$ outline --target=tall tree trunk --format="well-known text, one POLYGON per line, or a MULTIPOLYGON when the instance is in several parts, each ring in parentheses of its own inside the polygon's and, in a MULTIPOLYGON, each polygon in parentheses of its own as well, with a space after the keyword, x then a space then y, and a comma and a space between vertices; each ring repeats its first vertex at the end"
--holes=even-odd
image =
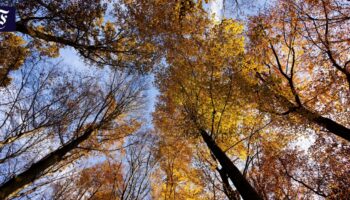
POLYGON ((314 123, 326 129, 330 132, 350 142, 350 129, 344 126, 329 118, 324 117, 319 114, 312 111, 303 106, 301 106, 298 108, 294 107, 296 106, 286 98, 280 95, 279 94, 279 98, 281 98, 288 106, 292 112, 295 112, 304 118, 309 120, 309 121, 314 123))
MULTIPOLYGON (((296 108, 295 111, 296 113, 314 123, 326 129, 330 132, 350 142, 350 129, 344 126, 329 118, 324 117, 304 107, 299 107, 301 108, 296 108)), ((291 102, 288 103, 292 104, 291 102)))
POLYGON ((328 118, 323 117, 319 115, 314 118, 313 119, 314 122, 323 127, 329 131, 342 138, 350 142, 350 129, 328 118))
POLYGON ((44 174, 45 170, 61 161, 66 154, 77 147, 83 142, 88 139, 95 129, 90 127, 80 136, 68 143, 62 147, 52 152, 34 164, 29 168, 25 171, 15 176, 0 186, 0 198, 1 200, 5 199, 9 197, 27 185, 33 182, 44 174))
POLYGON ((240 197, 238 192, 232 189, 231 184, 230 186, 228 178, 227 173, 224 168, 220 169, 217 169, 217 170, 219 173, 223 183, 223 190, 228 199, 233 200, 240 200, 240 197))
MULTIPOLYGON (((265 86, 265 87, 270 94, 276 97, 285 105, 289 108, 289 111, 284 114, 288 114, 293 112, 298 114, 304 118, 326 129, 330 132, 350 142, 350 128, 348 128, 344 126, 329 118, 324 117, 319 114, 312 111, 308 109, 302 105, 297 106, 287 98, 284 96, 273 91, 266 85, 265 86)), ((262 76, 258 73, 256 73, 257 77, 263 82, 266 82, 262 76)), ((256 87, 254 85, 250 85, 251 89, 252 88, 256 87)))
MULTIPOLYGON (((296 113, 304 118, 309 120, 309 121, 314 123, 326 129, 330 132, 350 142, 350 129, 344 126, 329 118, 324 117, 302 106, 298 107, 297 107, 291 102, 286 98, 280 95, 276 95, 289 107, 291 112, 295 112, 296 113)), ((289 113, 291 113, 290 112, 286 112, 289 113)))
POLYGON ((215 157, 219 162, 222 167, 227 173, 228 176, 231 180, 244 200, 262 200, 262 199, 256 191, 245 178, 239 170, 226 155, 215 142, 209 134, 204 130, 200 130, 201 135, 208 147, 215 157))

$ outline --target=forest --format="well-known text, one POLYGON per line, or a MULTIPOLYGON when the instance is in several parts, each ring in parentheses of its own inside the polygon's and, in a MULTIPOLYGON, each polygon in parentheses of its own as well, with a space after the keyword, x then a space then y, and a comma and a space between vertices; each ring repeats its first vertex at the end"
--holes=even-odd
POLYGON ((350 200, 350 0, 89 0, 1 0, 0 6, 11 6, 16 8, 15 32, 0 32, 0 200, 242 200, 350 200))

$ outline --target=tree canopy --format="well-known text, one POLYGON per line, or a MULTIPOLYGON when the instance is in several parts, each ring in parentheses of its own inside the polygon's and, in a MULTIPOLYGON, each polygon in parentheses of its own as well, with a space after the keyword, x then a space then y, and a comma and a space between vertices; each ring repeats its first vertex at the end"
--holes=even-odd
POLYGON ((36 0, 14 1, 8 0, 0 5, 16 6, 16 32, 0 32, 0 179, 0 200, 33 199, 54 199, 181 200, 338 199, 350 199, 350 29, 350 2, 345 0, 276 0, 264 4, 260 1, 190 0, 36 0), (212 7, 219 3, 224 10, 219 16, 212 7), (62 54, 66 49, 74 54, 74 61, 62 54), (74 66, 78 62, 85 64, 85 68, 74 66))

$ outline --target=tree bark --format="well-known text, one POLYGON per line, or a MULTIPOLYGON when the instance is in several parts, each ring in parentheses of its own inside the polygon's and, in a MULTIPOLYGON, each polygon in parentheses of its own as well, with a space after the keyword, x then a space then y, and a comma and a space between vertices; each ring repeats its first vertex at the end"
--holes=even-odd
POLYGON ((326 129, 330 132, 350 142, 350 129, 344 126, 329 118, 324 117, 302 106, 298 108, 291 102, 286 98, 279 95, 280 99, 281 97, 284 102, 290 108, 290 112, 286 112, 289 113, 294 112, 313 123, 314 123, 326 129))
POLYGON ((329 131, 342 138, 350 142, 350 129, 328 118, 323 117, 321 116, 317 116, 313 121, 319 125, 325 128, 329 131))
POLYGON ((333 120, 322 116, 307 109, 307 108, 302 107, 295 110, 300 115, 304 117, 314 123, 326 129, 330 132, 350 142, 350 129, 334 121, 333 120))
POLYGON ((221 169, 217 169, 217 170, 219 173, 222 180, 223 186, 223 190, 226 195, 228 199, 233 200, 240 200, 240 197, 237 191, 233 190, 229 183, 228 176, 227 177, 227 172, 223 168, 221 169))
POLYGON ((80 136, 68 143, 62 147, 54 151, 35 163, 29 168, 25 171, 13 177, 9 180, 0 186, 0 199, 5 199, 9 197, 24 187, 28 184, 34 182, 38 178, 44 174, 45 170, 61 161, 66 154, 77 147, 83 142, 88 139, 95 129, 90 127, 80 136))
POLYGON ((226 155, 215 142, 209 134, 204 130, 200 130, 201 135, 208 147, 215 157, 219 162, 222 167, 227 173, 228 176, 231 180, 244 200, 262 200, 262 199, 256 191, 245 178, 239 170, 226 155))
MULTIPOLYGON (((348 128, 344 126, 329 118, 324 117, 308 109, 302 105, 301 104, 297 106, 287 98, 285 96, 278 94, 270 89, 266 84, 266 88, 270 93, 270 94, 276 97, 280 100, 282 104, 286 105, 289 109, 290 110, 283 114, 288 114, 293 112, 298 114, 302 117, 326 129, 330 132, 350 142, 350 128, 348 128)), ((263 78, 258 72, 257 76, 262 82, 266 82, 263 78)), ((251 85, 252 89, 256 86, 251 85)))
POLYGON ((80 43, 77 41, 70 40, 66 38, 45 33, 39 31, 31 28, 21 21, 17 21, 19 22, 16 22, 16 31, 25 34, 34 38, 38 38, 48 42, 52 42, 60 44, 65 45, 78 49, 83 49, 89 51, 104 51, 114 53, 125 53, 128 51, 122 51, 115 49, 112 48, 107 45, 96 45, 84 44, 80 43))

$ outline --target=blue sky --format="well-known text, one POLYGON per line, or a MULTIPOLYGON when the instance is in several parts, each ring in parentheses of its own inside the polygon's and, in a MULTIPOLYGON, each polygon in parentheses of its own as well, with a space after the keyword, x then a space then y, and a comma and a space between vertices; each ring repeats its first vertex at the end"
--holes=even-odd
MULTIPOLYGON (((60 52, 60 56, 57 60, 62 61, 63 66, 77 70, 81 72, 87 73, 91 75, 102 73, 106 73, 108 71, 109 67, 100 68, 94 66, 90 66, 83 62, 83 61, 78 54, 73 48, 67 47, 68 48, 61 49, 60 52)), ((142 116, 146 119, 148 124, 147 127, 152 127, 151 120, 152 120, 152 116, 151 115, 154 110, 156 102, 156 98, 159 93, 156 87, 153 86, 154 77, 151 74, 147 79, 149 82, 149 88, 146 92, 147 94, 146 109, 142 116)))

